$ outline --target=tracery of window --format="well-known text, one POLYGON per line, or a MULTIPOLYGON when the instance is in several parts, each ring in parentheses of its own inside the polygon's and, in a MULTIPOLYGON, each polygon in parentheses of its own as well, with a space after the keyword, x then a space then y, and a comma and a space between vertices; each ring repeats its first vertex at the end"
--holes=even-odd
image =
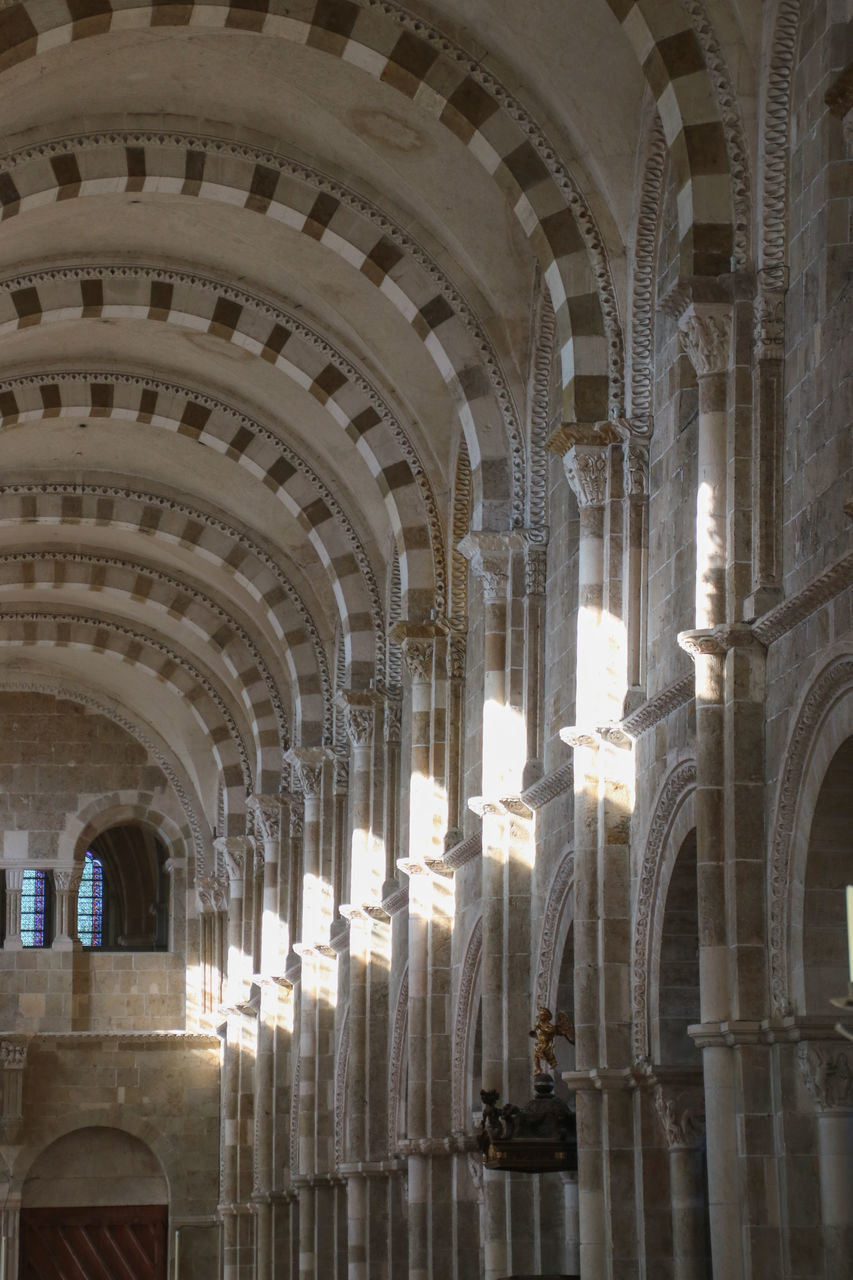
POLYGON ((84 868, 78 891, 77 906, 77 934, 82 944, 87 947, 101 947, 103 943, 103 917, 104 895, 103 867, 100 859, 87 850, 85 857, 84 868))
POLYGON ((33 869, 24 869, 21 896, 21 939, 24 947, 44 947, 46 943, 47 885, 47 877, 44 871, 33 869))

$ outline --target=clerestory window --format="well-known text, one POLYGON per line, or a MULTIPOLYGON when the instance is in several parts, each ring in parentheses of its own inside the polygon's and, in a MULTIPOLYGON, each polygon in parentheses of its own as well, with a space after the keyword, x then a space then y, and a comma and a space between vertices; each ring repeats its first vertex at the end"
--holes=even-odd
POLYGON ((44 947, 48 941, 46 923, 48 908, 48 878, 44 871, 33 869, 26 869, 23 874, 21 897, 21 939, 24 947, 44 947))

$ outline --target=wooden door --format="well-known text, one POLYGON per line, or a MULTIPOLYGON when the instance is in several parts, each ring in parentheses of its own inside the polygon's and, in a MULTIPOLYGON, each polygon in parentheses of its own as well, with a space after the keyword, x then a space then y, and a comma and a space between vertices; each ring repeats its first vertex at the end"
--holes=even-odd
POLYGON ((155 1206, 21 1209, 21 1256, 18 1280, 167 1280, 167 1205, 155 1206))

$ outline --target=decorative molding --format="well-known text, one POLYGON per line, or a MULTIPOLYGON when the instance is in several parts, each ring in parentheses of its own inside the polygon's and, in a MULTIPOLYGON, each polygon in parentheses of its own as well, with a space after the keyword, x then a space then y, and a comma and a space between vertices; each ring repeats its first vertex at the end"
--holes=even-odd
POLYGON ((475 991, 480 969, 483 926, 482 917, 478 917, 470 934, 461 965, 454 1026, 452 1068, 453 1130, 458 1133, 464 1132, 468 1121, 466 1067, 468 1063, 468 1046, 475 1013, 475 991))
POLYGON ((729 164, 733 213, 733 238, 732 271, 744 271, 749 267, 752 212, 750 192, 749 151, 740 109, 740 99, 732 83, 727 63, 717 38, 715 29, 701 0, 681 0, 681 6, 688 15, 700 45, 713 90, 721 120, 729 164))
POLYGON ((336 1167, 339 1171, 344 1161, 344 1141, 346 1117, 346 1082, 350 1044, 350 1025, 349 1010, 344 1016, 338 1044, 335 1069, 334 1112, 334 1150, 336 1167))
POLYGON ((407 968, 403 973, 392 1025, 388 1074, 388 1113, 387 1148, 389 1155, 395 1153, 398 1143, 398 1120, 402 1097, 403 1081, 403 1072, 407 1046, 409 976, 407 968))
POLYGON ((526 524, 528 528, 545 529, 548 509, 548 461, 546 444, 550 429, 553 406, 553 365, 556 337, 556 321, 549 291, 540 285, 534 322, 536 338, 530 383, 530 420, 528 450, 528 473, 526 497, 526 524))
POLYGON ((447 867, 455 871, 482 855, 482 836, 479 830, 454 845, 444 853, 442 860, 447 867))
POLYGON ((385 743, 391 745, 400 745, 402 738, 402 699, 385 696, 384 703, 383 738, 385 743))
POLYGON ((804 1084, 818 1111, 822 1113, 837 1110, 853 1110, 853 1067, 848 1059, 848 1051, 835 1046, 829 1047, 811 1042, 801 1042, 798 1051, 798 1058, 804 1084))
POLYGON ((668 149, 660 116, 655 112, 648 138, 647 149, 635 238, 631 322, 631 421, 635 434, 645 437, 651 436, 653 427, 653 365, 654 343, 655 277, 660 212, 668 149))
POLYGON ((843 557, 816 577, 800 591, 782 602, 756 620, 752 627, 753 634, 764 644, 768 646, 808 619, 821 607, 831 602, 842 592, 853 585, 853 552, 843 557))
POLYGON ((835 659, 825 668, 810 690, 801 708, 789 743, 779 788, 770 858, 769 944, 771 1003, 774 1014, 787 1017, 792 1011, 788 950, 790 926, 790 877, 794 824, 805 771, 818 729, 831 705, 853 686, 853 654, 835 659))
POLYGON ((574 875, 574 851, 570 850, 563 858, 552 879, 544 909, 539 951, 539 959, 535 987, 535 1004, 537 1008, 546 1007, 554 1008, 556 1004, 551 995, 555 964, 559 964, 555 951, 560 924, 569 901, 574 875))
POLYGON ((691 672, 664 688, 621 721, 621 727, 631 738, 636 739, 649 729, 659 723, 692 699, 695 691, 695 675, 691 672))
POLYGON ((629 443, 624 447, 623 462, 623 483, 625 496, 629 498, 647 498, 649 494, 649 471, 648 448, 645 444, 635 443, 629 443))
POLYGON ((633 933, 632 1038, 634 1062, 647 1061, 650 1051, 648 1006, 652 935, 652 914, 657 896, 663 851, 677 811, 696 787, 696 764, 693 760, 682 762, 671 772, 657 798, 645 844, 645 851, 638 878, 636 904, 634 912, 633 933))
POLYGON ((780 0, 768 69, 762 139, 763 167, 760 206, 761 216, 761 241, 759 251, 760 276, 769 289, 784 293, 788 282, 788 198, 790 107, 793 70, 800 23, 800 0, 780 0))
POLYGON ((538 780, 522 792, 522 798, 529 807, 535 811, 562 795, 572 790, 574 773, 573 762, 570 761, 538 780))

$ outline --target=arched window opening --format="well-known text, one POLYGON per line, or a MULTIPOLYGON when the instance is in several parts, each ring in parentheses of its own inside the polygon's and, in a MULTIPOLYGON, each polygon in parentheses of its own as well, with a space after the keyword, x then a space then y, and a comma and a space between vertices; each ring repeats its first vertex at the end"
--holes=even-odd
POLYGON ((78 892, 78 936, 85 947, 141 951, 168 949, 168 929, 169 878, 166 869, 167 853, 161 842, 149 828, 135 824, 124 824, 107 829, 92 840, 86 854, 84 872, 78 892))
POLYGON ((77 911, 77 933, 81 943, 87 947, 101 947, 103 943, 103 905, 104 893, 103 866, 101 860, 88 851, 86 851, 84 869, 78 892, 77 911))
POLYGON ((24 871, 21 894, 21 939, 23 947, 44 947, 50 943, 46 923, 48 916, 48 901, 49 891, 47 874, 43 871, 29 868, 24 871))

